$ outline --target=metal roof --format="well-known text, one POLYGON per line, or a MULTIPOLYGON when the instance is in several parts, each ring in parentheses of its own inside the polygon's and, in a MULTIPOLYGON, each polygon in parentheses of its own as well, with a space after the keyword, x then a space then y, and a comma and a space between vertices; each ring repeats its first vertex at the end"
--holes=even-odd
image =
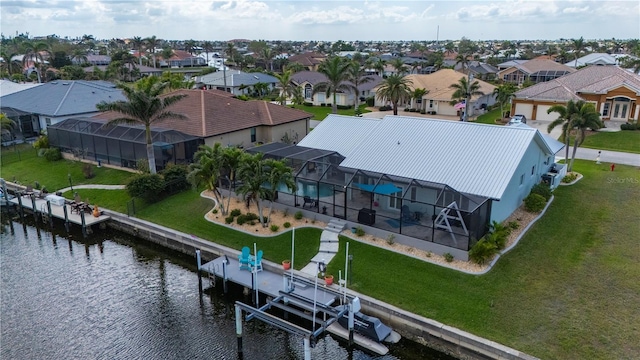
POLYGON ((377 122, 364 122, 361 118, 330 116, 321 122, 300 144, 309 147, 321 146, 326 150, 345 151, 346 158, 340 166, 444 184, 465 193, 497 199, 501 198, 531 142, 535 140, 545 154, 553 155, 540 132, 533 128, 510 127, 442 120, 389 115, 377 122))
POLYGON ((335 151, 343 156, 347 157, 364 139, 368 138, 370 132, 382 121, 378 119, 330 114, 297 144, 300 146, 326 150, 335 151), (308 136, 313 133, 313 136, 308 136))

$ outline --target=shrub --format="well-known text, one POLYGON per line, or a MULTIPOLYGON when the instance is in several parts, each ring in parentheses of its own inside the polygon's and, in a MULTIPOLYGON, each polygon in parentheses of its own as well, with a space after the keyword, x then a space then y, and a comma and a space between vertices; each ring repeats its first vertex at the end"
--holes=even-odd
POLYGON ((365 231, 364 230, 362 227, 357 227, 356 231, 356 235, 359 237, 361 237, 365 235, 365 231))
POLYGON ((532 193, 540 195, 544 197, 547 202, 552 196, 552 191, 548 184, 542 183, 538 183, 532 187, 531 192, 532 193))
POLYGON ((34 189, 39 190, 40 190, 41 186, 41 184, 37 181, 35 181, 34 184, 34 189))
POLYGON ((350 105, 337 105, 337 109, 348 110, 346 109, 350 109, 353 107, 350 105))
POLYGON ((279 230, 279 226, 275 224, 273 224, 270 226, 270 230, 273 232, 277 232, 279 230))
POLYGON ((487 241, 483 238, 475 244, 469 252, 469 256, 470 260, 480 265, 485 264, 489 260, 497 253, 497 249, 495 245, 487 241))
POLYGON ((49 148, 42 148, 37 150, 38 157, 44 157, 45 154, 48 149, 49 148))
POLYGON ((230 212, 230 216, 235 217, 241 215, 241 210, 239 209, 235 209, 230 212))
POLYGON ((246 221, 254 221, 259 219, 258 215, 254 213, 249 213, 245 214, 246 221))
POLYGON ((290 222, 286 222, 283 224, 284 228, 289 228, 291 227, 291 223, 290 222))
POLYGON ((294 214, 294 218, 297 220, 301 220, 303 218, 303 214, 302 211, 298 211, 294 214))
POLYGON ((426 110, 423 109, 421 110, 420 111, 421 114, 426 114, 426 110))
POLYGON ((48 137, 47 135, 42 135, 37 138, 37 140, 33 143, 33 147, 38 150, 43 149, 47 149, 50 147, 48 137))
POLYGON ((410 108, 409 107, 405 107, 404 110, 405 112, 409 112, 410 110, 410 108))
POLYGON ((577 177, 577 174, 573 173, 569 173, 569 174, 563 177, 562 182, 565 183, 570 183, 574 181, 577 177))
POLYGON ((213 214, 217 214, 218 213, 218 209, 213 209, 212 212, 213 214))
POLYGON ((230 216, 229 216, 225 218, 225 222, 226 224, 230 224, 233 223, 234 219, 234 217, 230 216))
POLYGON ((283 209, 283 217, 288 217, 289 213, 288 215, 288 210, 286 207, 284 211, 283 209))
POLYGON ((236 222, 238 225, 242 225, 246 223, 248 221, 246 215, 241 215, 237 216, 236 222))
POLYGON ((624 123, 626 124, 621 124, 620 129, 623 130, 640 130, 640 125, 636 124, 628 123, 624 123))
POLYGON ((304 102, 303 104, 306 106, 313 106, 313 103, 309 102, 304 102))
POLYGON ((135 169, 142 173, 150 173, 149 164, 147 159, 138 159, 136 162, 135 169))
POLYGON ((525 209, 529 212, 535 213, 539 213, 543 209, 546 204, 544 197, 538 194, 533 194, 533 193, 528 196, 524 199, 525 205, 525 209))
POLYGON ((130 196, 137 197, 147 200, 149 202, 154 202, 160 199, 160 195, 164 187, 164 179, 158 174, 137 174, 133 178, 126 187, 130 196))
POLYGON ((187 178, 188 171, 186 166, 182 165, 175 165, 171 164, 161 172, 161 173, 164 178, 165 184, 165 191, 169 193, 174 194, 182 191, 187 189, 191 186, 187 178))
POLYGON ((321 103, 320 105, 321 107, 325 107, 326 105, 326 103, 321 103))
POLYGON ((95 175, 93 171, 93 165, 88 163, 85 163, 82 170, 84 175, 86 179, 90 179, 94 177, 95 175))
POLYGON ((393 245, 395 242, 395 235, 393 234, 389 234, 387 237, 387 242, 389 245, 393 245))
POLYGON ((57 161, 62 159, 62 156, 59 149, 57 148, 49 148, 45 150, 44 155, 45 159, 50 162, 57 161))
POLYGON ((515 230, 519 228, 520 226, 520 224, 516 221, 511 221, 508 223, 508 227, 513 230, 515 230))
POLYGON ((452 262, 454 260, 454 256, 451 254, 447 252, 448 253, 443 254, 443 256, 446 262, 452 262))

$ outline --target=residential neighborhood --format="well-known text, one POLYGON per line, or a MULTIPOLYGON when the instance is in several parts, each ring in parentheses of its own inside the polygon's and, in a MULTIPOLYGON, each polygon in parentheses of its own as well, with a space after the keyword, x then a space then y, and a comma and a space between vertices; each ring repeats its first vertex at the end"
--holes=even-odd
MULTIPOLYGON (((135 36, 128 38, 33 36, 26 33, 0 39, 0 111, 2 118, 2 203, 20 212, 2 221, 25 221, 23 210, 29 209, 37 221, 64 222, 68 232, 71 216, 76 214, 84 236, 100 236, 106 228, 177 250, 190 259, 197 249, 198 281, 202 281, 201 249, 212 258, 226 259, 208 274, 212 287, 200 290, 201 304, 241 283, 228 273, 229 266, 252 280, 238 293, 251 296, 250 317, 300 337, 309 353, 322 338, 314 326, 326 329, 331 321, 319 322, 318 312, 348 317, 346 310, 331 302, 320 310, 293 292, 332 279, 319 285, 347 303, 347 292, 359 295, 372 318, 400 327, 403 337, 419 344, 423 335, 436 339, 437 350, 453 358, 553 358, 623 358, 640 350, 635 342, 611 332, 604 307, 613 302, 615 323, 638 323, 640 313, 630 304, 637 302, 637 252, 630 250, 637 242, 638 178, 640 163, 640 47, 639 39, 475 40, 384 41, 180 40, 135 36), (280 295, 313 330, 304 332, 268 309, 289 310, 257 286, 261 275, 272 271, 285 280, 280 295), (107 216, 104 226, 90 226, 84 216, 107 216), (51 198, 65 210, 54 220, 51 198), (595 350, 584 350, 585 342, 598 343, 595 350), (462 335, 442 335, 449 327, 462 335), (388 285, 380 285, 382 279, 398 278, 388 285), (577 339, 555 340, 562 333, 577 339), (286 261, 295 269, 280 270, 286 261), (436 335, 429 322, 439 323, 436 335), (588 288, 593 279, 598 294, 588 288), (309 279, 294 281, 293 274, 309 279)), ((636 326, 626 324, 625 333, 640 335, 636 326)), ((236 336, 241 339, 242 325, 236 322, 236 336)))

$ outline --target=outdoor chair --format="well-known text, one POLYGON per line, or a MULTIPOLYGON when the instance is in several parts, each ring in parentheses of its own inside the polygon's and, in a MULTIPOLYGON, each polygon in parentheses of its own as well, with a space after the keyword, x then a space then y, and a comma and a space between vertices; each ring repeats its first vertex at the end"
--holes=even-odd
POLYGON ((242 269, 250 270, 251 262, 252 261, 250 253, 250 248, 246 246, 242 248, 241 252, 242 253, 238 255, 239 266, 241 270, 242 269))
POLYGON ((411 221, 413 220, 410 209, 408 205, 403 205, 401 209, 401 217, 402 221, 411 221))
POLYGON ((262 264, 263 250, 258 250, 257 254, 256 254, 255 258, 254 258, 250 260, 250 264, 253 269, 257 271, 262 271, 263 269, 262 264))
POLYGON ((316 205, 316 201, 312 199, 308 196, 303 196, 303 202, 304 200, 303 207, 303 208, 306 207, 306 206, 308 203, 310 207, 314 207, 316 205))

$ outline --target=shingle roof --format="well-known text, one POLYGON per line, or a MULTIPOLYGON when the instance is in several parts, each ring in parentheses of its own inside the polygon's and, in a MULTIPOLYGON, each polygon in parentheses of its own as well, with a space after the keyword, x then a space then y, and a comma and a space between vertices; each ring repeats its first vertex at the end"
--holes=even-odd
MULTIPOLYGON (((421 88, 428 90, 429 92, 425 97, 429 99, 443 101, 451 101, 452 95, 456 90, 450 87, 451 85, 457 83, 462 78, 466 78, 468 75, 449 69, 442 69, 438 71, 430 74, 415 74, 407 75, 406 78, 411 80, 413 84, 412 89, 421 88)), ((478 90, 486 94, 490 94, 494 91, 495 86, 478 79, 473 80, 478 82, 481 88, 478 90)), ((479 96, 473 96, 473 100, 479 96)))
POLYGON ((121 90, 111 83, 103 81, 67 80, 60 80, 50 82, 18 92, 1 97, 2 106, 14 108, 30 113, 50 116, 54 117, 94 113, 98 111, 96 105, 103 101, 111 102, 126 99, 121 90))
POLYGON ((21 91, 28 89, 33 87, 43 85, 38 83, 16 83, 12 81, 8 80, 0 79, 0 97, 21 91))
POLYGON ((298 85, 304 82, 308 82, 309 84, 314 85, 318 83, 327 81, 327 76, 319 72, 313 71, 301 71, 295 73, 291 75, 291 80, 298 85))
POLYGON ((318 53, 312 52, 308 52, 306 53, 294 55, 288 58, 289 61, 293 63, 294 62, 299 63, 304 66, 313 66, 321 63, 326 59, 326 55, 318 53))
MULTIPOLYGON (((183 89, 166 94, 171 95, 183 94, 187 96, 171 106, 168 110, 188 116, 188 120, 167 119, 154 123, 154 126, 176 130, 188 134, 205 138, 262 125, 271 126, 311 118, 313 114, 264 101, 244 101, 229 97, 228 93, 216 90, 191 90, 183 89)), ((118 113, 108 112, 97 115, 96 118, 109 120, 119 117, 118 113)))
POLYGON ((461 192, 498 199, 502 197, 529 145, 534 141, 540 145, 541 151, 548 155, 555 154, 540 132, 533 128, 508 127, 462 122, 389 115, 379 121, 344 116, 330 115, 301 141, 298 145, 337 151, 346 157, 341 166, 445 184, 461 192))
POLYGON ((581 93, 600 94, 605 93, 609 90, 621 86, 626 86, 640 93, 640 76, 615 66, 602 66, 592 65, 550 81, 537 84, 519 91, 514 94, 517 99, 548 100, 560 100, 565 101, 583 99, 578 95, 581 93))
MULTIPOLYGON (((581 57, 577 59, 577 67, 582 67, 582 66, 595 64, 600 65, 616 65, 617 63, 615 58, 609 54, 605 53, 592 53, 581 57)), ((568 67, 576 67, 576 59, 565 63, 568 67)))
POLYGON ((237 87, 243 85, 251 86, 257 83, 266 83, 274 84, 278 82, 278 79, 270 75, 257 72, 255 73, 248 73, 237 70, 229 70, 227 71, 218 71, 200 77, 195 81, 212 86, 224 86, 225 76, 226 74, 226 85, 230 87, 237 87))

